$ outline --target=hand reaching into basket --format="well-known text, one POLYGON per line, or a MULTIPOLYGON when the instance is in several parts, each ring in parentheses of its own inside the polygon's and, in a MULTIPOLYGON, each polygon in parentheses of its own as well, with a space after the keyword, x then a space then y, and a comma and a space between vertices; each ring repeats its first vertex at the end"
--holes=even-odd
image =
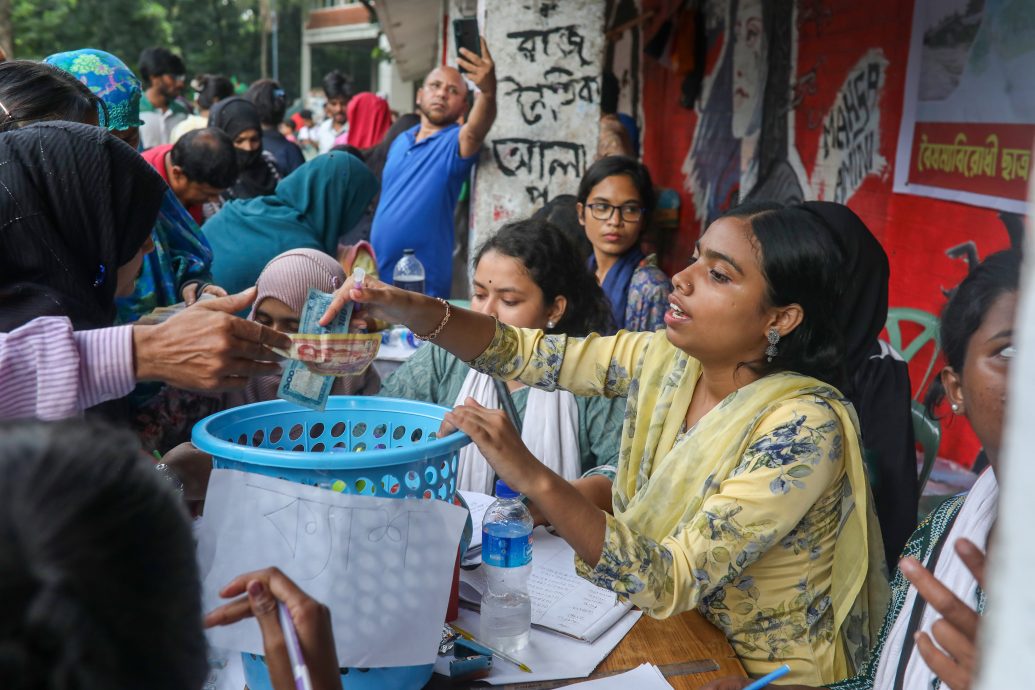
POLYGON ((353 319, 375 319, 406 325, 419 339, 431 341, 465 361, 470 361, 482 353, 488 346, 495 334, 495 319, 491 316, 452 306, 445 300, 394 287, 368 276, 364 277, 359 286, 351 275, 337 292, 319 323, 326 327, 350 300, 363 307, 353 311, 353 319))
POLYGON ((224 598, 239 597, 233 601, 214 610, 205 617, 205 628, 232 624, 250 617, 257 619, 263 637, 264 653, 271 681, 275 690, 297 690, 287 646, 287 638, 280 622, 278 606, 282 601, 288 609, 314 690, 341 690, 342 686, 329 609, 308 595, 276 567, 239 575, 219 593, 224 598))

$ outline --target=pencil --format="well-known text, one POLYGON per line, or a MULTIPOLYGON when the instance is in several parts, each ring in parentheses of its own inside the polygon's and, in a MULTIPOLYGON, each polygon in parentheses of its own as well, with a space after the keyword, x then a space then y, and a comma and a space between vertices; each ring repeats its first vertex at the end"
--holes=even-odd
POLYGON ((483 646, 492 651, 494 655, 516 666, 524 672, 532 673, 532 669, 528 666, 513 657, 502 652, 486 644, 482 641, 478 639, 471 633, 456 625, 451 623, 450 626, 460 635, 466 639, 483 646))
POLYGON ((776 680, 782 677, 790 672, 790 667, 786 664, 784 664, 772 672, 760 678, 743 689, 744 690, 760 690, 776 680))

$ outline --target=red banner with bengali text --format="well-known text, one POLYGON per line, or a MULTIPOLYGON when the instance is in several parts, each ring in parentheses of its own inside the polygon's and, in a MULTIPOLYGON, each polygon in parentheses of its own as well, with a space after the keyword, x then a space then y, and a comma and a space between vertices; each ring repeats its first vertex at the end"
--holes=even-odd
POLYGON ((1026 199, 1032 163, 1032 145, 1035 140, 1035 125, 1019 124, 916 122, 914 129, 908 177, 908 183, 1023 201, 1026 199))

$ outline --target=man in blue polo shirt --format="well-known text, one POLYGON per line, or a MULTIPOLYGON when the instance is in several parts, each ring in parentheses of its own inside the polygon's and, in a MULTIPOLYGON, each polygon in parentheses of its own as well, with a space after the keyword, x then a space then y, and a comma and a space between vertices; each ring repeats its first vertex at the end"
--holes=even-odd
POLYGON ((383 281, 390 282, 394 267, 406 248, 414 249, 426 272, 426 290, 430 295, 448 298, 450 293, 454 236, 453 215, 462 186, 477 159, 479 150, 496 116, 496 79, 494 65, 483 38, 480 56, 463 48, 457 62, 479 90, 466 123, 462 127, 457 123, 467 106, 467 86, 456 69, 444 65, 430 72, 416 95, 421 124, 399 135, 390 147, 383 173, 381 195, 371 229, 371 241, 378 258, 378 270, 383 281))

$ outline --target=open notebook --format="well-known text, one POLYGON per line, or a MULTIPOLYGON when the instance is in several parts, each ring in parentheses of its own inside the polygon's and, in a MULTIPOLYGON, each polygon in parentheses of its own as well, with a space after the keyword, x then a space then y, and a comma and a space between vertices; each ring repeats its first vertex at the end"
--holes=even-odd
MULTIPOLYGON (((532 602, 532 626, 556 632, 592 643, 633 608, 628 602, 620 601, 615 593, 592 584, 576 574, 574 566, 574 552, 564 540, 539 527, 533 533, 533 546, 532 573, 529 579, 529 591, 532 602)), ((468 605, 478 606, 487 582, 483 570, 480 566, 472 570, 462 570, 459 597, 468 605)), ((475 515, 472 505, 472 517, 476 531, 480 535, 481 515, 475 515)))

